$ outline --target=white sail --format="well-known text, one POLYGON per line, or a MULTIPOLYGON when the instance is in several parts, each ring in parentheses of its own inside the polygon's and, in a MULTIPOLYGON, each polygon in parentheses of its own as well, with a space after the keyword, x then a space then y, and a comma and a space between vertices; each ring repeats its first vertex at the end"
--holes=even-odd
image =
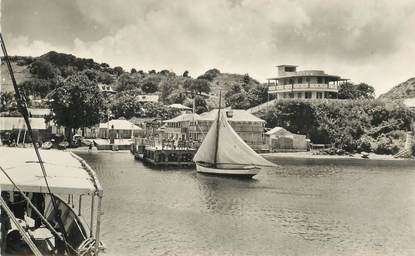
MULTIPOLYGON (((246 144, 234 130, 228 122, 225 115, 222 112, 219 122, 220 122, 219 129, 219 136, 216 163, 220 166, 225 167, 240 167, 244 165, 265 166, 276 166, 259 155, 246 144)), ((217 128, 217 120, 212 125, 201 146, 195 156, 194 161, 198 162, 199 161, 214 163, 217 128)))
POLYGON ((215 121, 211 126, 202 143, 195 155, 193 159, 194 162, 198 162, 213 163, 214 161, 215 155, 216 133, 217 135, 217 120, 215 120, 215 121))

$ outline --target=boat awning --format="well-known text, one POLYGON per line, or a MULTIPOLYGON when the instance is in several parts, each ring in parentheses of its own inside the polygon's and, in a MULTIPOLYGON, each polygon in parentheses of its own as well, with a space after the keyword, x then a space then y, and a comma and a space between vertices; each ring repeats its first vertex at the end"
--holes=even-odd
MULTIPOLYGON (((102 189, 100 184, 96 177, 95 173, 88 167, 82 164, 80 160, 70 152, 50 150, 40 150, 40 154, 44 163, 45 168, 47 175, 47 180, 52 193, 62 194, 91 195, 97 192, 102 193, 102 189)), ((37 159, 36 154, 33 148, 21 149, 23 148, 12 148, 0 147, 0 165, 12 179, 15 184, 24 192, 33 192, 48 193, 47 187, 43 176, 42 171, 37 159)), ((4 173, 0 171, 0 189, 6 191, 16 191, 13 185, 5 175, 4 173)))

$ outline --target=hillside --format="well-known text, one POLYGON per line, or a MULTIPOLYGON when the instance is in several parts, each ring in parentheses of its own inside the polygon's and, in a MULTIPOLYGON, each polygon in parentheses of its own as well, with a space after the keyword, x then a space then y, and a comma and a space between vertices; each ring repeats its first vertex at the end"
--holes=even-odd
MULTIPOLYGON (((262 103, 263 97, 257 97, 258 93, 263 95, 265 87, 247 74, 237 74, 223 73, 217 69, 211 69, 197 77, 192 77, 186 72, 180 75, 168 70, 155 71, 155 70, 145 71, 133 68, 129 72, 120 67, 111 67, 105 63, 98 63, 89 58, 79 58, 72 55, 52 51, 37 57, 12 56, 11 60, 18 85, 30 96, 34 99, 39 99, 43 98, 60 85, 64 80, 73 75, 86 75, 90 81, 109 85, 118 92, 120 97, 127 94, 134 95, 146 93, 151 94, 155 93, 160 95, 159 101, 164 104, 178 103, 192 106, 192 96, 197 95, 206 95, 198 99, 196 105, 203 105, 200 111, 218 107, 219 92, 221 92, 225 103, 238 108, 246 108, 262 103), (245 102, 241 105, 237 105, 238 102, 245 102), (233 100, 228 100, 234 95, 233 100)), ((3 61, 1 65, 2 79, 2 92, 13 90, 6 66, 3 61)))
MULTIPOLYGON (((12 67, 14 71, 15 78, 18 84, 31 79, 32 77, 27 64, 21 64, 15 61, 12 62, 12 67)), ((13 88, 8 70, 6 65, 2 62, 0 67, 1 81, 1 85, 0 87, 2 92, 9 91, 13 91, 13 88)))
POLYGON ((413 77, 404 82, 397 85, 387 92, 379 96, 379 99, 387 99, 391 100, 398 99, 402 99, 410 97, 415 97, 415 77, 413 77))

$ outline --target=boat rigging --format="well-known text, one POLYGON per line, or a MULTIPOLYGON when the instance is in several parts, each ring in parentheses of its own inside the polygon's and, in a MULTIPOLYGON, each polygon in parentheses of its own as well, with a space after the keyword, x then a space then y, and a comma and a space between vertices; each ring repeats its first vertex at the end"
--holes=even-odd
POLYGON ((15 230, 9 225, 2 224, 0 229, 1 253, 28 253, 28 249, 35 255, 49 254, 82 255, 98 255, 101 244, 99 239, 100 227, 101 205, 103 190, 93 170, 81 159, 73 154, 67 159, 68 152, 46 153, 53 155, 44 161, 39 151, 37 143, 34 137, 29 118, 25 96, 18 88, 12 67, 2 34, 0 32, 0 43, 13 86, 18 109, 24 120, 33 145, 35 156, 32 151, 27 149, 14 149, 0 148, 0 154, 8 157, 0 159, 0 174, 1 206, 7 214, 1 214, 14 224, 15 230), (88 227, 81 217, 82 195, 91 195, 91 213, 90 236, 88 237, 88 227), (79 195, 79 215, 59 196, 63 194, 68 194, 68 200, 75 194, 79 195), (93 234, 94 200, 98 196, 97 220, 95 224, 96 230, 93 234), (21 197, 20 207, 23 212, 11 209, 15 197, 21 197), (30 216, 41 221, 30 227, 26 218, 29 218, 28 210, 34 211, 30 216), (23 239, 25 243, 20 248, 12 248, 19 239, 23 239), (35 166, 39 163, 42 175, 37 174, 35 166), (65 163, 69 164, 71 168, 62 165, 62 159, 66 159, 65 163), (31 208, 26 208, 21 202, 26 202, 31 208), (32 200, 37 202, 39 206, 33 205, 32 200), (49 232, 50 235, 46 237, 41 235, 49 232), (48 164, 48 174, 44 164, 48 164), (54 166, 49 164, 55 162, 54 166), (29 247, 25 248, 25 244, 29 247))

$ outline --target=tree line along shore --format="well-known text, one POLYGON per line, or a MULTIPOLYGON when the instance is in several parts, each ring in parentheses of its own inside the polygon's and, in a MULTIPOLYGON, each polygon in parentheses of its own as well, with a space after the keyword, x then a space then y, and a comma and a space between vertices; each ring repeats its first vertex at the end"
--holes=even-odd
MULTIPOLYGON (((78 58, 72 55, 54 52, 50 52, 38 57, 13 56, 12 60, 19 86, 25 95, 29 106, 36 107, 51 108, 53 115, 45 117, 72 131, 84 127, 88 127, 112 118, 152 117, 164 120, 179 115, 178 111, 166 105, 177 103, 194 109, 196 113, 201 113, 217 107, 219 90, 224 97, 224 105, 237 109, 248 109, 273 99, 268 94, 267 84, 261 83, 246 74, 233 74, 223 73, 217 69, 212 69, 195 78, 187 71, 180 75, 168 70, 155 71, 151 70, 146 72, 132 68, 129 72, 120 67, 111 67, 105 63, 98 63, 91 59, 78 58), (158 101, 144 102, 138 96, 158 94, 158 101), (99 85, 107 86, 117 93, 104 93, 99 85)), ((339 88, 338 99, 322 100, 278 100, 275 105, 257 115, 266 121, 266 127, 281 126, 293 133, 304 134, 314 143, 331 144, 336 148, 349 152, 373 152, 379 154, 396 154, 403 146, 407 131, 411 130, 411 123, 415 116, 414 112, 408 108, 399 100, 375 99, 374 88, 364 83, 345 83, 339 88)), ((5 66, 2 61, 2 71, 4 79, 0 93, 0 115, 7 116, 18 115, 16 106, 5 66)))

